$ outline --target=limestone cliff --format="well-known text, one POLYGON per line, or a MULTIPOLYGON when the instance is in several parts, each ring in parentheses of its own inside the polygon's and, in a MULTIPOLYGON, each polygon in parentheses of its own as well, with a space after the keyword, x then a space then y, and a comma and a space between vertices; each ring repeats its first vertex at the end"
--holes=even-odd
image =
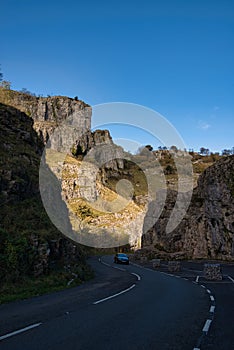
MULTIPOLYGON (((141 233, 145 209, 145 205, 139 205, 133 202, 129 203, 121 194, 118 198, 118 205, 114 207, 111 202, 116 195, 115 188, 108 188, 110 179, 121 180, 125 164, 123 160, 124 153, 122 148, 114 144, 108 130, 101 130, 91 131, 91 107, 79 100, 60 96, 48 97, 37 97, 15 91, 0 89, 0 101, 10 106, 17 108, 17 113, 23 115, 25 124, 30 124, 31 131, 40 144, 40 157, 44 146, 46 143, 46 160, 52 171, 60 182, 62 198, 67 204, 71 217, 75 215, 79 228, 90 234, 97 235, 101 234, 110 235, 117 230, 118 240, 114 245, 121 243, 120 236, 127 236, 131 245, 138 246, 141 233), (105 191, 105 202, 101 199, 105 191), (98 205, 98 210, 92 208, 98 205)), ((9 188, 11 181, 6 180, 7 187, 1 194, 7 198, 10 194, 9 188)), ((63 232, 70 237, 75 237, 70 229, 65 229, 63 232)), ((50 196, 50 189, 45 180, 45 188, 44 192, 50 196)), ((20 191, 26 196, 27 190, 27 183, 20 191)), ((18 175, 18 181, 21 187, 23 182, 22 178, 18 175)), ((39 165, 39 156, 37 162, 37 172, 39 165)), ((32 137, 29 130, 28 138, 32 137)), ((29 171, 32 169, 29 162, 29 171)), ((53 206, 54 200, 50 205, 53 206)), ((77 228, 76 224, 73 228, 77 228)))
MULTIPOLYGON (((39 192, 39 187, 38 180, 40 160, 42 155, 43 145, 37 134, 33 128, 33 120, 24 113, 17 109, 6 105, 0 104, 0 217, 0 277, 2 282, 6 279, 18 280, 22 275, 28 275, 32 274, 37 275, 47 273, 49 269, 59 264, 69 265, 76 264, 84 265, 85 256, 82 248, 62 236, 60 232, 53 226, 48 217, 42 204, 39 192)), ((67 208, 64 204, 61 209, 65 214, 68 218, 67 208)), ((71 226, 68 220, 65 224, 68 230, 71 226)), ((53 177, 52 172, 49 176, 53 177)), ((56 201, 60 198, 55 198, 56 201)))
POLYGON ((158 256, 164 257, 193 258, 206 258, 230 260, 234 259, 234 243, 233 239, 234 235, 234 156, 223 158, 205 170, 198 180, 198 185, 194 190, 190 206, 185 217, 176 229, 172 232, 166 234, 166 226, 176 200, 177 192, 169 190, 167 194, 167 198, 164 209, 159 219, 152 229, 147 232, 142 238, 142 245, 144 248, 154 252, 158 256))
MULTIPOLYGON (((0 135, 1 139, 0 150, 1 157, 0 180, 1 221, 3 229, 25 231, 32 236, 32 242, 43 241, 42 252, 48 252, 50 248, 45 232, 49 233, 50 239, 61 240, 56 229, 46 230, 43 222, 45 213, 35 216, 37 224, 30 222, 30 228, 23 226, 18 227, 18 223, 11 225, 20 216, 20 223, 28 205, 34 208, 33 215, 44 210, 40 201, 38 183, 38 171, 43 149, 49 138, 47 159, 48 173, 59 192, 61 210, 68 218, 68 209, 71 222, 65 222, 67 231, 73 235, 71 225, 86 234, 99 236, 100 231, 105 237, 115 231, 119 240, 127 234, 129 243, 135 248, 139 247, 139 240, 141 236, 143 223, 150 219, 154 212, 154 203, 150 203, 147 214, 148 189, 147 172, 152 166, 155 171, 149 178, 155 180, 154 189, 161 189, 156 196, 163 199, 166 183, 168 187, 166 201, 163 211, 155 226, 142 236, 142 246, 162 257, 206 258, 233 259, 234 252, 233 243, 234 223, 233 204, 234 183, 233 170, 233 157, 225 157, 206 169, 198 180, 198 186, 194 189, 191 203, 183 220, 173 232, 166 234, 166 227, 176 200, 177 179, 175 165, 167 150, 153 154, 163 167, 164 175, 156 169, 152 160, 144 153, 134 156, 125 154, 122 148, 114 144, 108 130, 91 131, 91 107, 79 100, 58 96, 44 98, 9 90, 0 89, 1 116, 0 135), (133 187, 132 197, 127 198, 130 187, 126 183, 130 181, 133 187), (121 188, 119 195, 117 190, 119 183, 121 188), (42 223, 41 229, 37 222, 42 223)), ((196 184, 198 174, 217 158, 206 159, 205 163, 193 155, 196 175, 194 183, 196 184)), ((52 197, 50 186, 44 188, 52 197)), ((51 247, 58 246, 58 243, 53 243, 51 247)))
POLYGON ((33 120, 33 127, 44 144, 46 143, 53 132, 60 124, 67 120, 71 125, 74 121, 74 126, 77 137, 77 139, 83 134, 91 128, 91 107, 82 101, 62 96, 42 97, 38 97, 12 90, 0 89, 0 103, 14 107, 23 112, 33 120))

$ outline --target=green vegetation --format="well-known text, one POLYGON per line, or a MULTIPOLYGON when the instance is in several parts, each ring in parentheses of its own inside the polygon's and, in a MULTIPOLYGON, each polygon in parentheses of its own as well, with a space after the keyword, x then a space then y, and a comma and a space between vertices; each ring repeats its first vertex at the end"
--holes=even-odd
POLYGON ((146 195, 148 192, 148 185, 147 180, 145 174, 142 169, 143 168, 144 169, 146 159, 145 158, 145 157, 138 156, 138 159, 135 159, 135 155, 132 161, 125 160, 124 163, 124 169, 122 172, 120 169, 118 174, 114 173, 110 170, 106 169, 107 177, 106 175, 107 180, 105 185, 110 189, 115 192, 116 190, 116 186, 119 180, 121 179, 125 179, 130 181, 133 187, 134 192, 133 193, 133 198, 140 195, 146 195), (140 167, 141 163, 140 163, 142 160, 142 168, 140 167))
POLYGON ((28 276, 24 276, 19 280, 15 282, 9 281, 5 283, 0 285, 0 304, 17 300, 24 299, 35 296, 41 295, 47 293, 61 290, 79 285, 84 281, 87 281, 94 277, 93 272, 89 266, 85 265, 80 265, 73 270, 73 274, 70 273, 61 268, 61 269, 54 271, 47 275, 43 275, 38 277, 28 276), (75 273, 78 277, 73 277, 75 273))

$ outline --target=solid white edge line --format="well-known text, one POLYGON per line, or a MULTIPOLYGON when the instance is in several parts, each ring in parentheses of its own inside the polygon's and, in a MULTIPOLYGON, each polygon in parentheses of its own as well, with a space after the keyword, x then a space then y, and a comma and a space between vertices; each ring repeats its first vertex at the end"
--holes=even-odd
POLYGON ((214 301, 214 298, 211 294, 210 296, 210 300, 213 301, 214 301))
POLYGON ((210 325, 212 321, 211 319, 207 319, 205 324, 203 328, 203 332, 207 333, 209 330, 210 325))
POLYGON ((213 304, 210 308, 210 313, 214 313, 215 309, 215 306, 213 304))
POLYGON ((125 269, 114 266, 111 266, 114 268, 122 271, 127 271, 125 269))
POLYGON ((227 277, 234 283, 234 279, 230 276, 227 277))
POLYGON ((196 279, 196 283, 198 283, 199 279, 200 276, 197 276, 196 279))
POLYGON ((107 300, 111 299, 120 295, 129 291, 136 286, 135 285, 134 283, 132 286, 120 292, 110 296, 102 299, 92 303, 95 305, 98 304, 107 300))
POLYGON ((132 272, 131 274, 136 276, 139 282, 141 279, 141 277, 137 274, 132 272))
POLYGON ((2 336, 0 336, 0 341, 2 340, 10 337, 21 333, 26 331, 37 327, 41 325, 43 323, 38 323, 31 325, 21 329, 15 331, 2 336))

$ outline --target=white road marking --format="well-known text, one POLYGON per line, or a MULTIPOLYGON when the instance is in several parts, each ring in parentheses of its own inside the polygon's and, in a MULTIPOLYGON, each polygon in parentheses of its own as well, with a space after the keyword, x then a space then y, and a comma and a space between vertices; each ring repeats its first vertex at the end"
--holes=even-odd
POLYGON ((207 293, 211 294, 211 291, 208 289, 206 289, 207 293))
POLYGON ((199 274, 196 278, 196 283, 198 283, 199 279, 199 274))
POLYGON ((130 263, 130 264, 136 266, 140 268, 144 268, 144 267, 138 264, 131 262, 130 263))
POLYGON ((188 281, 188 278, 182 278, 187 281, 188 281))
POLYGON ((138 281, 142 279, 141 278, 138 274, 134 273, 131 273, 131 274, 136 276, 138 280, 138 281))
POLYGON ((211 324, 212 320, 211 319, 207 319, 205 324, 203 328, 203 332, 207 333, 211 324))
POLYGON ((114 266, 110 266, 112 267, 119 270, 123 271, 127 271, 125 269, 114 266))
POLYGON ((105 262, 100 259, 99 260, 100 262, 105 265, 109 267, 111 267, 122 271, 126 271, 127 270, 116 266, 112 266, 112 265, 105 262))
POLYGON ((207 288, 203 285, 201 285, 202 288, 207 288))
POLYGON ((227 277, 234 283, 234 279, 230 276, 227 277))
POLYGON ((192 350, 200 350, 200 348, 195 348, 192 350))
POLYGON ((211 294, 210 297, 211 301, 214 301, 214 298, 211 294))
POLYGON ((0 341, 4 339, 8 338, 21 333, 37 327, 41 325, 43 323, 37 323, 32 325, 31 325, 21 329, 15 331, 2 336, 0 336, 0 341))
POLYGON ((214 313, 215 308, 216 307, 212 305, 210 308, 210 313, 214 313))
POLYGON ((166 275, 167 276, 172 276, 168 274, 169 273, 163 272, 159 272, 162 274, 166 275))
POLYGON ((154 272, 152 269, 148 268, 145 267, 144 269, 149 271, 154 272))
POLYGON ((135 284, 132 285, 132 286, 120 292, 110 296, 97 301, 93 303, 95 305, 108 300, 118 296, 129 291, 135 287, 135 284))

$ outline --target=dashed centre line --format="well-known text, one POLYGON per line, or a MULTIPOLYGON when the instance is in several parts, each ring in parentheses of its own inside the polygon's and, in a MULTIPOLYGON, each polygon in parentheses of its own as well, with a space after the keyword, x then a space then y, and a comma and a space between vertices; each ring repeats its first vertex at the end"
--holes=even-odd
MULTIPOLYGON (((215 306, 211 304, 209 312, 212 319, 207 319, 202 330, 203 334, 207 334, 211 325, 215 309, 215 306)), ((100 300, 93 303, 93 304, 97 304, 107 300, 115 297, 121 294, 126 292, 131 289, 135 287, 135 285, 132 285, 131 287, 121 292, 106 298, 100 300)), ((204 289, 206 289, 206 292, 209 294, 210 298, 210 299, 213 303, 215 300, 213 295, 211 295, 211 291, 204 285, 199 285, 204 289)), ((161 273, 172 277, 181 278, 181 276, 175 275, 169 273, 161 272, 161 273)), ((153 270, 146 267, 143 267, 137 264, 133 263, 131 263, 131 264, 144 269, 147 270, 153 271, 153 270)), ((200 276, 198 275, 197 274, 195 281, 193 281, 191 282, 198 285, 199 280, 200 276)), ((134 273, 131 273, 131 274, 136 276, 139 281, 141 278, 138 274, 134 273)), ((234 279, 231 278, 233 277, 228 276, 228 277, 234 284, 234 279)), ((192 350, 200 350, 200 347, 196 347, 192 350)), ((112 265, 106 264, 108 266, 113 267, 112 265)), ((201 345, 198 342, 197 346, 201 345)), ((187 277, 182 279, 186 279, 187 281, 187 277)))
POLYGON ((132 285, 132 286, 120 292, 105 298, 99 300, 93 303, 93 305, 95 305, 103 302, 116 297, 129 291, 135 287, 135 284, 132 285))
POLYGON ((210 308, 210 313, 214 313, 215 307, 213 304, 210 308))
POLYGON ((207 333, 209 330, 209 328, 211 324, 212 320, 211 319, 207 319, 205 324, 203 328, 203 332, 207 333))
POLYGON ((124 269, 119 267, 108 265, 110 266, 121 271, 127 271, 124 269))
POLYGON ((132 272, 131 274, 136 276, 139 282, 141 279, 141 277, 137 274, 132 272))
POLYGON ((31 329, 35 328, 41 325, 43 323, 37 323, 32 325, 31 325, 21 329, 15 331, 2 336, 0 336, 0 341, 13 336, 27 331, 31 329))

